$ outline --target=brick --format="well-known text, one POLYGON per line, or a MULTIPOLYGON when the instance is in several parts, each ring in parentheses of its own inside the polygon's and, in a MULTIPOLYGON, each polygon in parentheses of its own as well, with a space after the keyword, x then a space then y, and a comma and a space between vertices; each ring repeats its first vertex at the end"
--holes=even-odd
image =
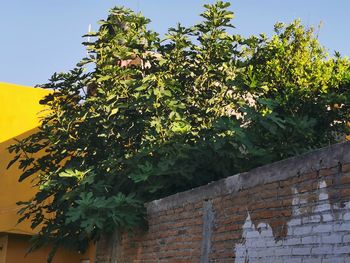
POLYGON ((346 223, 342 223, 334 226, 334 231, 348 231, 349 233, 350 229, 350 222, 346 223))
POLYGON ((335 246, 333 249, 333 254, 350 254, 350 245, 346 246, 335 246))
POLYGON ((343 236, 343 238, 342 242, 345 243, 350 243, 350 234, 347 234, 343 236))
POLYGON ((339 258, 333 257, 329 257, 331 258, 326 258, 322 259, 322 263, 347 263, 347 261, 344 261, 344 258, 337 257, 339 258))
POLYGON ((304 235, 308 235, 314 232, 312 226, 301 226, 299 227, 294 227, 293 230, 293 235, 299 236, 304 235))
POLYGON ((300 218, 295 218, 291 219, 288 223, 288 226, 298 226, 302 225, 302 219, 300 218))
POLYGON ((340 191, 340 195, 342 198, 347 197, 349 197, 350 195, 350 188, 346 188, 348 189, 341 189, 340 191))
POLYGON ((331 207, 329 203, 327 202, 325 203, 323 203, 319 204, 321 203, 316 204, 316 206, 314 210, 314 212, 322 212, 322 214, 325 212, 329 212, 331 209, 331 207))
POLYGON ((311 250, 311 255, 332 255, 333 251, 333 247, 330 245, 326 245, 328 246, 321 246, 313 247, 311 250))
MULTIPOLYGON (((284 260, 283 262, 288 263, 302 263, 302 258, 293 258, 289 257, 288 260, 284 260)), ((270 260, 269 262, 271 262, 270 260)))
POLYGON ((350 220, 350 211, 348 212, 347 212, 344 214, 342 219, 346 221, 350 220))
MULTIPOLYGON (((270 182, 270 178, 279 178, 279 173, 288 172, 288 161, 284 161, 279 171, 276 167, 270 171, 263 170, 262 176, 269 176, 260 180, 267 183, 248 188, 243 177, 241 181, 243 190, 229 194, 226 189, 218 189, 224 184, 214 183, 216 193, 210 196, 213 207, 214 217, 211 235, 211 251, 207 262, 220 263, 233 263, 240 256, 243 263, 248 255, 249 262, 276 263, 304 263, 347 262, 350 252, 350 190, 350 164, 343 164, 340 174, 336 155, 329 159, 332 167, 310 172, 315 167, 319 167, 321 158, 309 158, 305 165, 306 174, 298 174, 282 181, 270 182), (249 213, 251 221, 246 221, 249 213), (236 251, 243 254, 235 255, 236 251)), ((118 262, 151 263, 196 263, 201 261, 203 236, 203 205, 207 197, 203 197, 197 192, 195 199, 191 199, 191 194, 186 193, 186 200, 182 203, 170 198, 171 203, 164 203, 169 199, 160 200, 159 204, 163 204, 162 208, 148 214, 149 230, 145 232, 138 232, 133 236, 129 236, 126 232, 117 246, 118 262)), ((99 260, 103 263, 109 260, 108 249, 106 255, 99 253, 99 260)), ((251 185, 254 178, 244 174, 248 178, 247 182, 251 185)), ((253 171, 258 178, 260 169, 253 171)), ((180 193, 177 197, 182 198, 180 193)))
POLYGON ((304 178, 307 180, 315 180, 317 179, 319 175, 318 171, 314 171, 303 175, 303 179, 304 178))
POLYGON ((282 245, 284 246, 288 246, 297 245, 301 244, 301 238, 297 237, 293 237, 291 238, 287 238, 289 239, 282 240, 282 245))
POLYGON ((346 173, 344 172, 350 172, 350 163, 346 164, 343 164, 342 167, 342 172, 346 173))
POLYGON ((307 237, 302 237, 301 239, 301 243, 304 245, 315 244, 319 244, 320 242, 320 238, 321 240, 320 236, 305 236, 307 237))
POLYGON ((321 216, 319 215, 311 215, 313 216, 305 217, 304 217, 302 221, 304 223, 302 224, 311 223, 317 223, 321 222, 321 216))
POLYGON ((313 226, 312 231, 313 233, 317 233, 332 232, 333 230, 333 225, 331 224, 321 224, 319 225, 313 226))
POLYGON ((334 244, 343 242, 342 241, 342 235, 338 234, 330 234, 332 235, 322 236, 322 243, 329 243, 334 244))
POLYGON ((292 179, 287 180, 279 181, 279 187, 289 187, 293 185, 292 179))
POLYGON ((327 222, 332 221, 334 220, 334 216, 330 213, 322 213, 321 218, 322 216, 322 222, 327 222))
POLYGON ((275 256, 284 256, 284 255, 288 256, 292 254, 292 248, 288 247, 281 247, 283 248, 276 249, 274 253, 275 256))
POLYGON ((298 248, 293 248, 292 251, 292 255, 310 255, 311 253, 311 247, 296 247, 298 248))
POLYGON ((303 258, 302 262, 305 263, 320 263, 321 261, 321 259, 317 257, 312 257, 308 258, 303 258))
POLYGON ((350 184, 350 174, 349 172, 345 174, 343 174, 340 178, 339 183, 342 185, 346 184, 350 184))
POLYGON ((338 173, 339 171, 339 167, 337 166, 335 167, 330 168, 326 169, 323 169, 319 171, 319 177, 323 177, 333 175, 338 173))

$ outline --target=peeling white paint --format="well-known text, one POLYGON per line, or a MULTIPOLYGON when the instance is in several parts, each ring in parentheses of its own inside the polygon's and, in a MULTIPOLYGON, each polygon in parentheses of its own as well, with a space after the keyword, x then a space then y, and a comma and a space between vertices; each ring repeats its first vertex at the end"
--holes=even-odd
POLYGON ((332 207, 329 201, 328 194, 326 189, 327 185, 325 181, 321 181, 318 188, 318 201, 309 215, 303 214, 301 207, 306 204, 306 199, 302 199, 298 193, 297 189, 293 189, 294 197, 292 201, 293 206, 291 219, 287 224, 287 236, 281 240, 276 241, 274 237, 272 229, 269 224, 263 222, 256 226, 252 222, 249 211, 243 227, 243 242, 235 245, 235 263, 271 263, 280 262, 284 263, 297 262, 350 262, 349 258, 350 252, 350 202, 347 202, 344 207, 332 207), (336 214, 333 213, 336 209, 336 214))

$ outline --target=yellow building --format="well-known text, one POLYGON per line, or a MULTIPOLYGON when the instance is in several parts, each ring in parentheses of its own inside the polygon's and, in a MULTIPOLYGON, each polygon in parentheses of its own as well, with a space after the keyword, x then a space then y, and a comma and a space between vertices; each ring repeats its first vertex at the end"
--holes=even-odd
MULTIPOLYGON (((14 138, 20 139, 25 137, 34 131, 38 127, 40 114, 39 112, 43 110, 43 106, 39 104, 39 100, 50 91, 42 89, 15 85, 0 82, 0 263, 45 263, 51 247, 45 248, 25 256, 29 245, 29 239, 35 233, 30 227, 30 222, 24 222, 17 224, 18 217, 17 212, 18 208, 16 202, 30 199, 35 194, 36 189, 32 187, 29 180, 19 183, 18 178, 21 173, 14 164, 8 171, 5 167, 14 156, 8 153, 7 149, 11 144, 15 143, 14 138)), ((92 263, 94 252, 92 248, 85 256, 72 251, 60 250, 56 255, 53 261, 55 263, 92 263)))

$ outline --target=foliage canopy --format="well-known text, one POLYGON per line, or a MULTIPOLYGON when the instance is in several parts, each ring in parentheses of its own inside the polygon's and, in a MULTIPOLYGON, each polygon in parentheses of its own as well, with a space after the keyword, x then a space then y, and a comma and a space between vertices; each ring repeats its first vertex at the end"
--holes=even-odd
POLYGON ((65 246, 84 251, 91 240, 98 240, 101 234, 118 228, 129 229, 144 224, 145 202, 200 185, 277 160, 298 154, 336 142, 338 137, 349 132, 350 66, 349 60, 337 54, 331 58, 319 43, 312 28, 305 28, 298 20, 288 25, 277 23, 272 38, 262 35, 245 38, 233 33, 234 27, 231 23, 234 13, 228 10, 229 3, 219 1, 212 5, 205 5, 201 23, 190 27, 179 25, 169 29, 165 39, 161 40, 158 34, 148 29, 149 20, 124 8, 112 8, 107 19, 101 21, 99 30, 88 35, 94 42, 85 42, 89 55, 68 73, 54 74, 49 83, 42 86, 55 91, 40 102, 49 108, 38 132, 10 147, 10 151, 16 153, 15 160, 23 171, 20 181, 32 178, 39 190, 34 199, 22 203, 22 220, 31 218, 33 229, 39 225, 41 229, 33 244, 33 249, 52 241, 56 247, 65 246))

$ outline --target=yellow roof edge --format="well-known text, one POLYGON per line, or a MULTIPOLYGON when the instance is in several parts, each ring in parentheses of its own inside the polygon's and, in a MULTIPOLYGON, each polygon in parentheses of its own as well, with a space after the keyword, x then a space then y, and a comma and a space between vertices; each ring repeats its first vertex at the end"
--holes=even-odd
POLYGON ((40 231, 30 231, 30 232, 23 230, 19 229, 15 229, 5 230, 0 229, 0 233, 9 234, 15 234, 24 235, 31 236, 35 235, 40 231))
POLYGON ((30 86, 17 84, 5 82, 1 82, 0 80, 0 87, 3 86, 19 88, 34 89, 42 91, 46 91, 48 93, 52 91, 43 88, 30 86))

